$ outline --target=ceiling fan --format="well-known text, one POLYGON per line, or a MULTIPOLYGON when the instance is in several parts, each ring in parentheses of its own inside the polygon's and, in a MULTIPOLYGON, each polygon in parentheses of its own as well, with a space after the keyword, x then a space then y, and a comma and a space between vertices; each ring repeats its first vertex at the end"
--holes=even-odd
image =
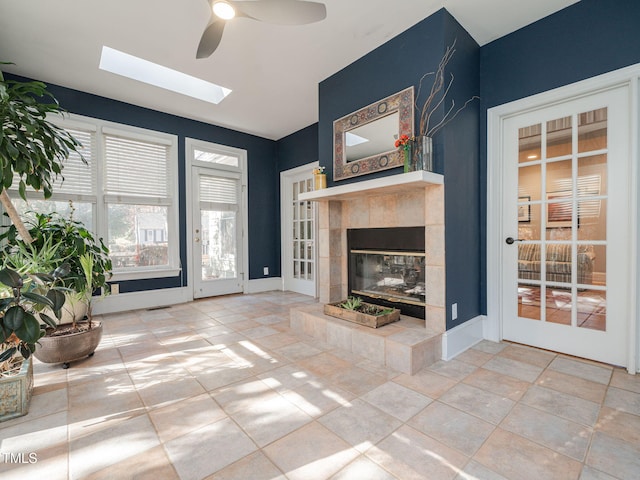
POLYGON ((216 49, 220 43, 226 22, 235 17, 244 17, 268 23, 283 25, 302 25, 317 22, 326 18, 326 6, 322 3, 303 0, 263 0, 259 1, 251 0, 207 0, 210 5, 212 13, 211 19, 202 36, 197 51, 196 58, 200 59, 209 57, 216 49))

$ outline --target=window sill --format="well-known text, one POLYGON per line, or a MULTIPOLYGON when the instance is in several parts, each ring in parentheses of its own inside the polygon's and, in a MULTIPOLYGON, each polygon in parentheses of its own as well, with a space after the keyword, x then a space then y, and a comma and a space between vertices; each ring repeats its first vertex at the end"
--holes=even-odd
POLYGON ((151 269, 131 271, 126 271, 114 272, 112 276, 109 280, 109 283, 132 280, 153 279, 158 278, 177 277, 181 272, 181 268, 168 268, 166 269, 151 269))

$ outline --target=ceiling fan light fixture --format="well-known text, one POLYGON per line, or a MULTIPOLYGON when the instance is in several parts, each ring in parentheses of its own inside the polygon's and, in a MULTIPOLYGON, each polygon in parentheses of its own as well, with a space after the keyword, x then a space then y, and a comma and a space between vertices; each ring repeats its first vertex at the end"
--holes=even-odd
POLYGON ((218 17, 225 20, 229 20, 235 17, 236 12, 232 5, 225 1, 218 1, 213 3, 212 9, 214 14, 218 17))

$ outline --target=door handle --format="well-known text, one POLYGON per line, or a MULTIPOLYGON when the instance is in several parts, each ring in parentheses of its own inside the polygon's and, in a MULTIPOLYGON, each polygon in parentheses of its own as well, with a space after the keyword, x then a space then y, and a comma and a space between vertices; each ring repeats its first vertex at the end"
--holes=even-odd
POLYGON ((512 237, 507 237, 506 240, 505 240, 508 245, 511 245, 516 242, 520 242, 524 240, 519 239, 515 239, 512 237))

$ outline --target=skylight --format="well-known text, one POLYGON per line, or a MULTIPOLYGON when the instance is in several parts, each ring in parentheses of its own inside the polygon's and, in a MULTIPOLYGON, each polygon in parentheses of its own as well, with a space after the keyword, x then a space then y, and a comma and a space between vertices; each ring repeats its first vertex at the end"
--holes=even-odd
POLYGON ((99 68, 106 71, 188 96, 212 103, 217 104, 225 98, 232 90, 217 85, 212 83, 125 53, 103 45, 99 68))

